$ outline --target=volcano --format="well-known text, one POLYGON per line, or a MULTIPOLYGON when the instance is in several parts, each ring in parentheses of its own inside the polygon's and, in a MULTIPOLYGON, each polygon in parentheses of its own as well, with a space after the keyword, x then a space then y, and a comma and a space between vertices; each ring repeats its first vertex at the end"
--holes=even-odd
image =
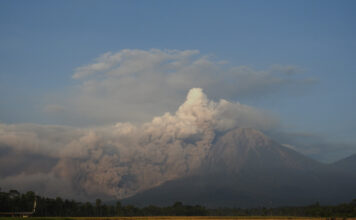
POLYGON ((166 182, 154 188, 139 193, 129 198, 122 200, 123 203, 141 206, 148 205, 156 205, 163 206, 170 205, 177 201, 193 205, 197 204, 209 207, 240 207, 244 208, 259 207, 268 207, 306 205, 317 202, 324 204, 335 204, 349 201, 356 198, 356 176, 353 172, 349 172, 352 158, 345 161, 329 165, 318 162, 276 142, 259 131, 248 128, 237 128, 222 135, 215 140, 200 168, 192 175, 166 182), (342 168, 347 167, 347 171, 342 168))

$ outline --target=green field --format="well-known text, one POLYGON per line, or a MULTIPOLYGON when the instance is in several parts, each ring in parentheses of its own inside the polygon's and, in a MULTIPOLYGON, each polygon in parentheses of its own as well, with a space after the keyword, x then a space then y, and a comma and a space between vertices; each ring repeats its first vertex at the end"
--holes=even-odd
MULTIPOLYGON (((219 217, 211 216, 169 216, 153 216, 149 217, 31 217, 26 219, 31 220, 206 220, 235 220, 233 219, 240 220, 276 220, 274 219, 281 220, 285 219, 292 220, 356 220, 356 218, 327 218, 299 217, 285 217, 277 216, 279 217, 261 216, 242 217, 226 216, 219 217)), ((23 218, 13 217, 0 217, 0 220, 23 220, 23 218)))

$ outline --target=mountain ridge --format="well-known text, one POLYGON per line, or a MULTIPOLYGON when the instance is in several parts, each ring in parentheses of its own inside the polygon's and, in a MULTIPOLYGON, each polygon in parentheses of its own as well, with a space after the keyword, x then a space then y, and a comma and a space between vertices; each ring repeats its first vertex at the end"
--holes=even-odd
POLYGON ((356 168, 356 153, 347 157, 337 161, 331 164, 331 166, 337 169, 348 172, 355 172, 356 168))

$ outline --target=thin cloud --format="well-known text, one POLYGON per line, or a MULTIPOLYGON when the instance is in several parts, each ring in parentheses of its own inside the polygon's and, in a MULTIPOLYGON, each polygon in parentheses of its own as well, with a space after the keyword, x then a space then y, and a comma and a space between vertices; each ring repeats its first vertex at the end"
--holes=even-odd
POLYGON ((65 107, 60 105, 55 104, 52 104, 45 106, 44 110, 46 114, 47 113, 60 113, 65 111, 65 107))
POLYGON ((298 74, 304 71, 296 66, 273 65, 265 70, 259 70, 246 66, 236 66, 207 55, 202 54, 197 50, 165 50, 153 49, 149 50, 125 49, 116 53, 108 52, 94 59, 92 63, 76 68, 72 77, 78 82, 77 87, 73 89, 67 97, 59 97, 56 104, 66 109, 67 120, 61 116, 61 121, 70 124, 82 124, 86 125, 99 124, 107 124, 115 121, 146 122, 156 115, 162 114, 166 111, 173 112, 184 99, 185 94, 192 88, 196 87, 203 88, 206 93, 215 100, 223 98, 234 100, 238 98, 252 96, 264 96, 268 94, 297 90, 302 90, 316 82, 304 74, 298 74))

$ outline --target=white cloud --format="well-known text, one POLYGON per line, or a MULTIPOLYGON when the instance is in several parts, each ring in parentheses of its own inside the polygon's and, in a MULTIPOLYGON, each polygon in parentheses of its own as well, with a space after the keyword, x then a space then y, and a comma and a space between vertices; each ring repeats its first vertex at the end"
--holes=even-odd
MULTIPOLYGON (((50 99, 67 111, 61 114, 61 123, 76 125, 110 124, 116 121, 144 122, 150 120, 153 116, 162 114, 167 111, 173 112, 184 99, 185 94, 192 88, 197 87, 203 88, 209 96, 216 100, 223 98, 234 100, 239 97, 264 95, 284 89, 288 91, 297 87, 310 84, 315 82, 298 73, 302 71, 299 67, 291 66, 274 65, 266 70, 258 70, 245 66, 234 66, 224 61, 217 60, 210 56, 202 55, 196 50, 161 50, 157 49, 145 50, 135 50, 125 49, 116 53, 108 52, 98 57, 90 64, 76 68, 72 77, 78 81, 78 86, 70 92, 68 96, 50 99)), ((51 110, 59 108, 50 107, 51 110)))

